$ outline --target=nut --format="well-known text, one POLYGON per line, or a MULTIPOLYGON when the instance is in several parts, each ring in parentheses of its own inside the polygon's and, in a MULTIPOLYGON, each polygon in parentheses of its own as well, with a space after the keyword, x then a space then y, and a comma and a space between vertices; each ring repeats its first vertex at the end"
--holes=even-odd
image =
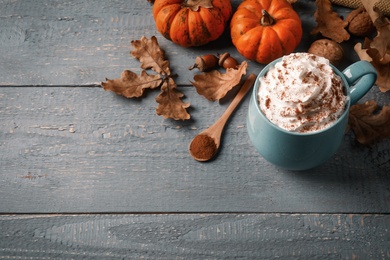
POLYGON ((218 58, 214 55, 210 54, 206 54, 206 55, 196 57, 195 63, 187 69, 191 70, 197 68, 201 71, 208 71, 214 69, 218 64, 218 58))
POLYGON ((312 43, 308 51, 309 53, 317 55, 326 58, 330 61, 331 64, 336 65, 342 60, 344 53, 342 46, 338 43, 332 40, 326 39, 321 39, 312 43))
POLYGON ((231 55, 227 52, 221 55, 218 55, 219 60, 218 65, 226 69, 231 68, 235 69, 236 67, 237 69, 238 64, 237 60, 230 56, 231 55))
POLYGON ((347 29, 349 33, 357 36, 368 36, 374 31, 375 27, 369 15, 363 6, 359 8, 350 12, 346 18, 346 20, 348 23, 347 29))

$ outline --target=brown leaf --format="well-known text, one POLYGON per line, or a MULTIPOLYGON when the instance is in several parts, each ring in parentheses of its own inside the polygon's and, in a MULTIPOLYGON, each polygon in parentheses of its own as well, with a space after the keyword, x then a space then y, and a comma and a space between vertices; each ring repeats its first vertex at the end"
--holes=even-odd
POLYGON ((131 41, 131 43, 134 48, 131 54, 141 62, 141 68, 144 68, 140 75, 128 70, 123 71, 120 78, 112 80, 106 79, 106 82, 100 83, 105 90, 109 90, 129 98, 142 96, 145 89, 149 88, 151 89, 161 87, 161 93, 157 96, 156 100, 159 104, 155 112, 165 118, 171 118, 177 120, 181 119, 182 120, 189 119, 190 116, 185 109, 191 104, 181 102, 183 94, 176 90, 176 85, 172 77, 169 66, 170 65, 169 61, 164 58, 164 52, 160 47, 155 36, 153 36, 149 39, 143 36, 140 40, 131 41), (150 75, 144 70, 151 69, 158 73, 155 75, 150 75))
POLYGON ((188 114, 186 110, 190 105, 189 103, 184 103, 181 99, 184 95, 180 92, 176 90, 176 84, 172 78, 168 78, 163 84, 161 88, 161 92, 156 98, 156 102, 159 104, 156 110, 157 114, 166 118, 171 118, 175 120, 185 120, 190 119, 190 114, 188 114))
POLYGON ((364 48, 361 43, 357 43, 354 47, 355 52, 357 53, 360 59, 360 60, 364 60, 370 62, 372 62, 372 58, 368 55, 367 51, 368 50, 364 48))
POLYGON ((374 22, 380 17, 380 14, 375 10, 375 6, 382 0, 371 0, 369 1, 361 1, 361 3, 365 9, 368 13, 373 23, 374 22))
POLYGON ((246 61, 244 61, 235 69, 231 68, 227 69, 225 74, 223 74, 217 70, 195 75, 194 78, 194 82, 190 82, 195 86, 197 92, 205 97, 209 100, 213 101, 218 100, 224 97, 228 91, 229 91, 234 87, 239 84, 242 76, 246 74, 246 70, 248 65, 246 61))
POLYGON ((144 90, 148 88, 153 89, 158 87, 162 82, 160 75, 149 75, 146 71, 142 71, 140 76, 130 70, 126 70, 122 72, 122 73, 120 78, 112 80, 106 78, 106 82, 102 82, 101 84, 104 89, 112 91, 117 94, 122 95, 128 98, 139 97, 143 95, 144 90))
POLYGON ((375 49, 369 48, 371 49, 367 49, 367 52, 372 59, 372 60, 371 64, 375 67, 378 73, 378 77, 376 83, 378 86, 381 92, 386 92, 390 90, 390 64, 388 55, 383 58, 381 56, 377 50, 375 49))
POLYGON ((388 18, 386 18, 376 6, 381 0, 372 0, 370 1, 361 1, 364 7, 367 11, 373 23, 377 30, 377 35, 371 43, 370 47, 378 50, 379 54, 382 58, 386 55, 390 55, 390 22, 388 18))
POLYGON ((213 8, 212 1, 213 0, 186 0, 188 1, 184 1, 183 6, 190 8, 193 11, 198 11, 200 7, 207 8, 213 8))
POLYGON ((381 16, 381 17, 374 21, 374 24, 377 29, 378 33, 371 44, 370 47, 378 50, 379 54, 382 58, 387 54, 389 55, 390 53, 390 23, 389 19, 384 16, 381 16))
POLYGON ((355 135, 358 142, 362 144, 369 145, 382 139, 390 138, 390 106, 383 106, 381 110, 377 113, 378 107, 377 103, 373 99, 362 104, 359 104, 351 106, 349 116, 349 125, 355 135))
POLYGON ((130 41, 134 49, 130 53, 141 62, 141 68, 146 69, 151 69, 160 74, 165 75, 170 75, 169 61, 165 59, 165 52, 161 49, 155 36, 152 36, 149 40, 143 35, 140 40, 136 40, 130 41))
POLYGON ((376 69, 378 73, 378 77, 376 82, 381 92, 386 92, 390 90, 390 21, 385 16, 381 14, 380 10, 375 6, 380 1, 376 0, 370 1, 362 1, 363 6, 367 11, 377 30, 377 36, 372 40, 366 38, 363 47, 359 44, 355 45, 355 50, 358 54, 361 60, 366 60, 370 62, 376 69))
POLYGON ((378 73, 378 77, 376 83, 379 88, 381 92, 386 92, 390 90, 390 55, 386 55, 382 58, 377 49, 374 49, 370 47, 371 40, 366 38, 363 48, 360 43, 356 44, 354 48, 361 60, 365 60, 370 62, 374 66, 378 73))
POLYGON ((332 6, 330 0, 316 0, 315 5, 316 3, 317 9, 314 15, 317 23, 317 27, 313 29, 312 34, 321 33, 325 37, 329 38, 339 43, 344 41, 349 40, 350 36, 348 32, 344 29, 348 24, 348 22, 339 17, 337 13, 332 10, 332 6))

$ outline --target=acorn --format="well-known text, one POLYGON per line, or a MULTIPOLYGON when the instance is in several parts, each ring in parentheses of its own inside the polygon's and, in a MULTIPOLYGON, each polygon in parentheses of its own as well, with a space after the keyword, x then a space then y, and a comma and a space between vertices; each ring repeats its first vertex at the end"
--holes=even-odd
POLYGON ((235 69, 239 65, 237 61, 237 60, 230 56, 231 55, 227 52, 219 56, 219 63, 218 61, 219 66, 220 66, 226 69, 231 68, 235 69))
POLYGON ((196 68, 203 72, 211 70, 217 67, 218 65, 218 59, 215 55, 209 54, 205 55, 196 57, 195 64, 194 64, 187 69, 191 70, 195 68, 196 68))

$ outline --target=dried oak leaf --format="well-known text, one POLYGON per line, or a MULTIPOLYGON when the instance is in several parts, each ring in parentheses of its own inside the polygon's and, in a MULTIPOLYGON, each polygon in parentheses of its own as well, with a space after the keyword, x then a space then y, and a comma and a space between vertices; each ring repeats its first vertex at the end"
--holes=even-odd
POLYGON ((372 0, 370 1, 362 1, 362 5, 366 10, 375 26, 377 30, 377 34, 373 41, 370 43, 370 47, 378 50, 379 54, 382 58, 386 55, 390 55, 390 22, 388 18, 386 18, 376 6, 381 0, 372 0))
POLYGON ((149 88, 153 89, 161 86, 161 94, 155 99, 159 103, 155 113, 166 118, 171 118, 177 120, 186 120, 190 118, 190 116, 185 109, 189 107, 189 103, 184 103, 180 100, 184 95, 176 90, 176 85, 172 77, 169 65, 170 65, 169 61, 165 59, 164 52, 160 47, 155 36, 153 36, 149 39, 143 36, 140 40, 130 41, 134 49, 129 53, 140 61, 142 70, 140 75, 128 70, 123 71, 120 78, 112 80, 108 79, 104 82, 100 83, 105 90, 110 90, 118 94, 129 98, 142 96, 145 89, 149 88), (145 71, 150 69, 158 73, 152 76, 145 71))
POLYGON ((330 0, 316 0, 315 4, 317 8, 315 14, 314 14, 317 24, 316 28, 313 29, 311 33, 313 34, 320 33, 325 37, 329 38, 339 43, 350 39, 350 35, 345 28, 348 24, 348 22, 343 20, 337 13, 332 10, 332 6, 330 0))
POLYGON ((140 40, 134 40, 130 42, 134 49, 129 53, 141 62, 141 68, 146 70, 151 69, 158 73, 162 75, 169 75, 171 74, 169 66, 170 65, 169 61, 165 59, 165 53, 163 49, 161 49, 155 36, 152 36, 149 40, 143 35, 140 40))
POLYGON ((372 21, 374 22, 381 16, 377 9, 376 10, 376 5, 382 0, 371 0, 367 1, 361 1, 362 6, 363 6, 368 13, 372 21))
POLYGON ((364 103, 351 106, 349 116, 349 120, 348 124, 354 133, 358 142, 362 144, 369 145, 382 139, 390 138, 390 106, 383 106, 381 110, 378 113, 378 105, 373 99, 364 103))
POLYGON ((378 50, 381 57, 383 57, 387 54, 388 55, 390 55, 390 23, 389 19, 383 16, 379 17, 374 23, 374 26, 377 28, 378 34, 374 39, 371 45, 371 47, 376 49, 378 50))
POLYGON ((149 75, 146 71, 142 71, 140 76, 133 72, 128 70, 126 70, 121 73, 121 77, 117 79, 112 80, 108 79, 104 82, 101 83, 102 87, 106 90, 112 91, 120 95, 127 97, 127 98, 140 97, 143 95, 145 89, 149 88, 152 89, 159 87, 162 82, 160 75, 149 75))
POLYGON ((242 77, 242 76, 246 74, 246 70, 248 65, 246 61, 243 61, 236 69, 230 68, 226 70, 226 73, 222 73, 217 70, 214 70, 200 74, 195 75, 192 84, 196 89, 197 93, 212 101, 218 100, 224 97, 229 90, 238 85, 242 77))
POLYGON ((183 6, 189 8, 193 11, 197 12, 198 11, 200 7, 207 8, 213 8, 212 1, 213 0, 186 0, 188 1, 184 1, 183 6))
POLYGON ((379 53, 378 50, 370 47, 371 40, 366 37, 363 48, 361 43, 356 44, 354 48, 356 52, 361 60, 365 60, 369 62, 374 66, 378 73, 378 78, 377 76, 376 84, 381 92, 386 92, 390 90, 390 55, 386 54, 383 58, 379 53))
POLYGON ((161 92, 156 98, 156 102, 159 104, 156 110, 157 114, 166 118, 171 118, 177 120, 185 120, 190 119, 190 114, 185 110, 191 105, 188 103, 184 103, 181 99, 184 95, 180 92, 176 90, 176 84, 172 78, 168 78, 168 79, 164 81, 163 85, 161 87, 161 92))

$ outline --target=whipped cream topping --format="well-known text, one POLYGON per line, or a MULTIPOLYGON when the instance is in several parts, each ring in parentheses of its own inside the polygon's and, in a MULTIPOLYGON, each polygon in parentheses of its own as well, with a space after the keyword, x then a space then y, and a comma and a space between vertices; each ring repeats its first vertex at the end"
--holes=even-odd
POLYGON ((344 86, 341 78, 334 72, 327 59, 308 53, 294 53, 284 57, 261 78, 258 96, 260 107, 267 118, 276 125, 288 131, 304 133, 318 131, 326 128, 334 123, 341 115, 344 111, 348 99, 344 92, 344 86))

